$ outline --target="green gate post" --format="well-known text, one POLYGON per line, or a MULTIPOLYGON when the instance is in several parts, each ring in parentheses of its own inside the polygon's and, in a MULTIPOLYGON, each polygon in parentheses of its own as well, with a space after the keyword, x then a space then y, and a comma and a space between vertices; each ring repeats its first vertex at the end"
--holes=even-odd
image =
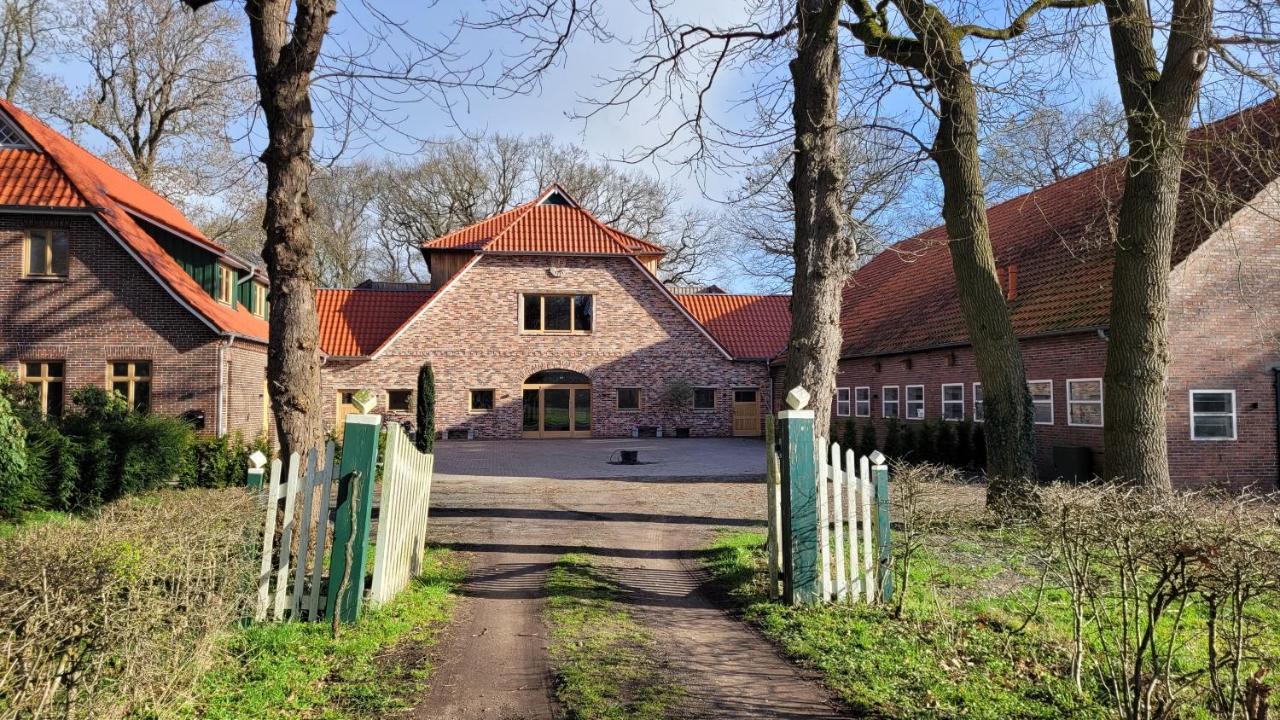
POLYGON ((877 510, 876 519, 877 537, 879 549, 878 560, 878 573, 880 584, 882 601, 887 604, 891 602, 893 595, 893 579, 889 476, 889 470, 885 462, 886 456, 875 450, 869 457, 872 463, 872 479, 874 484, 877 510))
POLYGON ((372 408, 372 402, 361 408, 357 399, 357 406, 363 414, 349 414, 345 420, 343 449, 339 471, 340 483, 334 527, 326 611, 329 617, 337 605, 339 588, 345 583, 345 591, 341 599, 340 618, 345 624, 358 621, 364 590, 378 444, 382 418, 378 415, 363 413, 372 408), (352 568, 346 568, 345 550, 348 540, 354 534, 352 568), (355 526, 352 528, 352 502, 356 502, 355 526), (351 476, 353 471, 359 471, 353 483, 351 476))
POLYGON ((793 605, 817 604, 821 597, 818 562, 818 536, 816 462, 814 439, 814 411, 803 409, 809 402, 809 392, 798 386, 788 393, 786 400, 789 409, 778 413, 782 510, 782 538, 784 586, 784 602, 793 605))

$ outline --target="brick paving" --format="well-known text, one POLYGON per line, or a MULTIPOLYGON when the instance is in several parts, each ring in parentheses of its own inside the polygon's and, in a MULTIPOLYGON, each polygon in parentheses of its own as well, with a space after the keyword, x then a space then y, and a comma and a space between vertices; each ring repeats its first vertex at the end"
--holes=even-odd
POLYGON ((436 444, 436 474, 454 477, 514 477, 575 479, 729 477, 764 476, 764 456, 761 440, 745 438, 708 438, 686 439, 663 438, 659 439, 608 439, 443 441, 436 444), (624 449, 639 451, 640 465, 629 466, 610 464, 618 460, 617 452, 624 449))

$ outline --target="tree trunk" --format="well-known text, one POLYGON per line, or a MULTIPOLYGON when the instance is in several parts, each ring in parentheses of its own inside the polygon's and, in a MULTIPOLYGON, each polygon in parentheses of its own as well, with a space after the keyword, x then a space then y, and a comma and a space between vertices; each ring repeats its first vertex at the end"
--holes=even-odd
POLYGON ((268 145, 261 158, 267 170, 267 192, 263 225, 267 237, 263 253, 270 276, 270 336, 267 373, 282 453, 303 452, 319 443, 323 436, 323 415, 318 338, 318 319, 315 304, 315 249, 307 228, 313 207, 307 190, 312 172, 311 145, 314 132, 309 91, 312 71, 337 0, 298 0, 291 38, 288 13, 291 0, 247 0, 246 7, 251 32, 257 83, 268 132, 268 145))
POLYGON ((1177 0, 1173 9, 1173 21, 1163 70, 1159 69, 1152 21, 1145 4, 1128 0, 1107 0, 1106 4, 1118 80, 1126 113, 1130 155, 1126 167, 1125 187, 1117 218, 1105 382, 1104 433, 1106 477, 1162 490, 1170 489, 1167 449, 1168 301, 1173 239, 1187 131, 1206 63, 1213 13, 1212 0, 1177 0))
POLYGON ((839 0, 803 0, 799 4, 798 55, 789 63, 794 86, 793 118, 795 123, 793 192, 795 212, 794 273, 791 309, 793 319, 785 376, 786 390, 800 385, 812 394, 816 433, 827 437, 842 338, 840 315, 843 288, 856 266, 856 241, 844 230, 845 219, 841 204, 844 169, 838 143, 838 86, 840 75, 838 36, 839 0))
POLYGON ((981 174, 978 139, 978 111, 976 93, 962 57, 953 68, 939 72, 940 124, 931 154, 936 162, 944 188, 943 216, 949 240, 948 244, 960 305, 982 382, 989 477, 987 505, 1002 514, 1019 514, 1033 506, 1036 473, 1033 405, 1027 386, 1021 349, 1012 324, 1003 289, 997 276, 987 217, 984 183, 981 174))

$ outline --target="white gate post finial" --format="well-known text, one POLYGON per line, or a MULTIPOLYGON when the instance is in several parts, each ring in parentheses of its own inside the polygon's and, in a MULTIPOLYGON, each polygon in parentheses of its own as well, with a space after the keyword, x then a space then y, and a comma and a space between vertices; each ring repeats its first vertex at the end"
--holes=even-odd
POLYGON ((250 468, 253 470, 262 470, 265 466, 268 458, 259 450, 254 452, 249 456, 250 468))
POLYGON ((809 392, 802 386, 798 385, 790 390, 786 397, 786 402, 789 408, 793 410, 801 410, 807 406, 811 397, 809 392))
POLYGON ((879 450, 873 450, 868 456, 868 458, 873 465, 878 466, 882 466, 887 464, 887 458, 879 450))

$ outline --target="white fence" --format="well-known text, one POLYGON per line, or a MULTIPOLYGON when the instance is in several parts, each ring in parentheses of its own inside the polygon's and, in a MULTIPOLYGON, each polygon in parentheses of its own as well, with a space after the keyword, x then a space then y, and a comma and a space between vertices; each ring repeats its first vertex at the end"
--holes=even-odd
POLYGON ((373 583, 369 598, 374 607, 390 600, 421 572, 423 552, 425 548, 434 456, 419 452, 406 432, 398 425, 388 426, 377 533, 375 544, 373 583))
POLYGON ((323 614, 324 597, 321 592, 325 570, 325 552, 330 532, 329 511, 333 480, 337 470, 334 462, 335 446, 332 442, 326 444, 322 466, 314 449, 308 452, 304 467, 297 453, 290 455, 287 465, 277 458, 270 463, 269 479, 264 477, 263 490, 266 501, 263 543, 255 617, 259 621, 271 619, 318 620, 323 614), (281 522, 278 548, 275 547, 277 522, 281 522))

